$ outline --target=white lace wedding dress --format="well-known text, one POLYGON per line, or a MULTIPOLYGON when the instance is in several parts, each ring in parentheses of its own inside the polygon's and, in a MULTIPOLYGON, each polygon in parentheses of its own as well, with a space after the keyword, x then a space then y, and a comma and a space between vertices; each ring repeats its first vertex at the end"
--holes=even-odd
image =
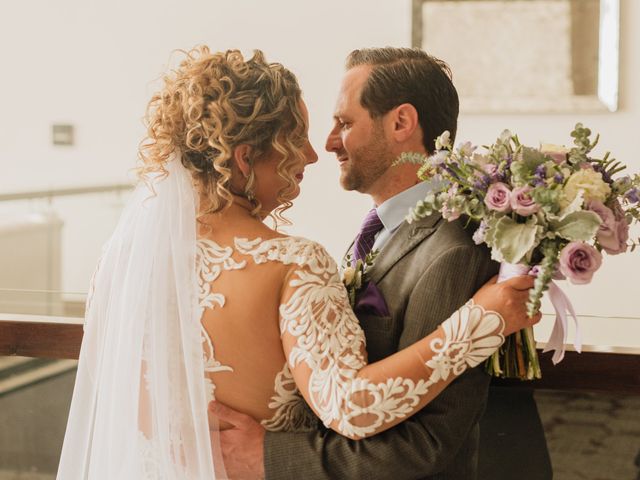
POLYGON ((151 175, 137 187, 104 251, 92 284, 74 393, 57 478, 61 480, 112 480, 116 479, 183 480, 226 478, 218 444, 217 430, 229 427, 208 414, 208 401, 215 399, 258 420, 269 430, 311 429, 317 423, 305 403, 325 425, 350 438, 362 438, 390 428, 424 406, 461 373, 485 360, 503 341, 504 322, 500 316, 469 303, 458 310, 430 336, 383 360, 368 365, 365 338, 350 306, 335 263, 319 244, 302 238, 281 236, 234 204, 207 222, 197 223, 198 202, 191 177, 176 158, 166 164, 167 174, 151 175))
POLYGON ((486 359, 502 342, 503 321, 497 314, 487 312, 469 302, 446 320, 433 336, 384 360, 368 365, 364 334, 351 308, 335 262, 319 244, 299 237, 276 237, 264 240, 259 237, 254 239, 234 238, 232 245, 220 244, 211 239, 200 238, 198 242, 197 271, 199 277, 206 373, 210 396, 252 415, 268 430, 285 430, 309 427, 314 423, 303 404, 305 400, 325 425, 350 438, 362 438, 389 428, 417 411, 433 398, 455 377, 486 359))

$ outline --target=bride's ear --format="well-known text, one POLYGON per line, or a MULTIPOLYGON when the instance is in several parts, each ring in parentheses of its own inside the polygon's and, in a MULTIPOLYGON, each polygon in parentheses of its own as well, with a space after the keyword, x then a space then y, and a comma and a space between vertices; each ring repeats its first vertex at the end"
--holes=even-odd
POLYGON ((249 159, 251 154, 252 148, 251 146, 244 144, 236 146, 233 152, 233 159, 235 164, 244 177, 247 178, 249 177, 251 171, 251 167, 249 159))

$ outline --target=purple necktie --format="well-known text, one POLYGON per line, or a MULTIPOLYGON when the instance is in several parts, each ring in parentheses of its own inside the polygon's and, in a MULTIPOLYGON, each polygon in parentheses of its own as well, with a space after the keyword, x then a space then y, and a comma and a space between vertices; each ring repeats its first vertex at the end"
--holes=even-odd
POLYGON ((364 220, 359 233, 355 240, 353 249, 354 255, 354 262, 359 259, 364 260, 366 256, 371 250, 375 241, 375 235, 383 228, 383 224, 379 217, 375 208, 374 208, 369 211, 364 220))

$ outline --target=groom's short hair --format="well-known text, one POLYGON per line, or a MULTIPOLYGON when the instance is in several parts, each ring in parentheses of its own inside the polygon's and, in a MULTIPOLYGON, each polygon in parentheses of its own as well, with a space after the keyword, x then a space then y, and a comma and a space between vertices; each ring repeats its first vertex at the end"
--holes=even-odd
POLYGON ((354 50, 347 57, 346 68, 350 69, 360 65, 369 65, 373 68, 363 88, 360 101, 362 106, 369 111, 372 118, 380 117, 399 105, 408 103, 416 107, 423 136, 423 143, 428 153, 433 153, 435 146, 435 139, 446 130, 450 131, 452 142, 456 135, 459 106, 458 94, 452 82, 451 70, 445 62, 417 48, 404 48, 386 47, 354 50))

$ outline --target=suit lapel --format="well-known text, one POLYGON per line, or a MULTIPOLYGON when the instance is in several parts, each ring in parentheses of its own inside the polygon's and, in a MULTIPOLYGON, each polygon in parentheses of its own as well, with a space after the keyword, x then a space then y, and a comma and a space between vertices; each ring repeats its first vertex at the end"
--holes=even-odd
POLYGON ((357 235, 351 242, 348 248, 344 254, 343 255, 341 265, 345 265, 346 259, 349 254, 352 254, 352 252, 355 242, 355 238, 357 238, 357 235))
POLYGON ((393 234, 376 258, 375 262, 368 271, 368 278, 375 283, 379 283, 384 276, 396 263, 436 230, 436 226, 442 215, 436 213, 419 221, 410 224, 405 221, 401 225, 393 234))

